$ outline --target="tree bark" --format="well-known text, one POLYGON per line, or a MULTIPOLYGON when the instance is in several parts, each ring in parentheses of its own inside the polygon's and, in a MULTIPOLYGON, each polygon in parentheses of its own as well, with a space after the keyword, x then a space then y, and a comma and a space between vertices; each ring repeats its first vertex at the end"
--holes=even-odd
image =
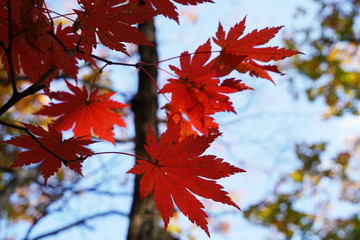
MULTIPOLYGON (((158 137, 158 119, 156 114, 158 107, 157 88, 153 81, 157 79, 157 68, 146 66, 143 71, 141 68, 138 75, 139 79, 138 91, 132 100, 131 106, 135 117, 135 129, 136 133, 135 140, 135 154, 139 156, 146 157, 147 155, 143 146, 146 142, 146 137, 148 130, 147 125, 149 124, 153 131, 158 137), (151 75, 152 79, 148 76, 151 75)), ((152 196, 148 196, 147 198, 140 200, 139 189, 140 176, 136 176, 134 190, 132 208, 130 214, 130 221, 127 239, 130 240, 173 240, 170 234, 166 232, 159 225, 160 218, 154 202, 152 196)), ((152 21, 139 25, 139 28, 154 46, 139 46, 139 53, 141 62, 152 63, 156 63, 158 59, 156 44, 155 30, 154 21, 152 21)))

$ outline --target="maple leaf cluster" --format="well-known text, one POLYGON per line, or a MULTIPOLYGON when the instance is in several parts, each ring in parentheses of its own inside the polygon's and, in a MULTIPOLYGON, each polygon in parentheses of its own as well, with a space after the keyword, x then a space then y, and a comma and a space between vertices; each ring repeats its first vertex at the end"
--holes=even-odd
MULTIPOLYGON (((0 124, 22 130, 25 134, 3 142, 27 149, 19 154, 10 168, 39 163, 45 186, 49 177, 56 173, 63 164, 81 175, 82 164, 85 159, 96 154, 86 146, 94 143, 93 136, 115 144, 114 126, 126 127, 125 121, 121 113, 129 105, 110 99, 117 93, 109 92, 102 93, 98 88, 75 85, 65 81, 70 92, 49 90, 50 83, 61 73, 77 82, 80 61, 97 66, 98 61, 109 65, 113 63, 94 54, 94 49, 100 45, 129 56, 125 44, 153 45, 136 26, 160 15, 179 22, 179 16, 175 3, 185 5, 194 5, 214 1, 210 0, 77 0, 78 6, 67 16, 75 16, 69 24, 54 24, 53 10, 47 8, 45 0, 13 0, 0 2, 0 57, 8 76, 8 82, 13 88, 13 97, 0 108, 1 115, 24 98, 43 89, 52 101, 34 113, 53 118, 46 130, 39 126, 24 123, 20 126, 0 120, 0 124), (22 92, 17 89, 16 78, 23 74, 30 80, 31 86, 22 92), (63 140, 62 130, 72 130, 74 137, 63 140)), ((263 65, 269 62, 284 59, 300 52, 281 48, 263 46, 276 35, 282 27, 267 28, 253 31, 244 36, 245 18, 226 33, 220 23, 215 36, 198 47, 194 53, 184 52, 179 56, 180 66, 169 65, 174 74, 157 93, 166 95, 171 93, 171 99, 163 108, 167 115, 168 128, 162 135, 158 144, 154 132, 149 128, 145 149, 150 159, 141 158, 129 173, 141 175, 140 188, 142 198, 152 193, 158 209, 167 227, 175 205, 194 223, 201 227, 209 235, 204 207, 195 195, 239 208, 215 180, 245 171, 227 163, 213 155, 202 155, 214 140, 221 135, 213 114, 220 112, 235 112, 229 94, 252 89, 240 80, 229 76, 232 71, 273 81, 268 72, 281 73, 275 65, 263 65), (214 44, 221 49, 213 51, 214 44)), ((148 65, 157 67, 160 63, 148 65)), ((134 68, 142 64, 133 64, 134 68)))
POLYGON ((174 72, 177 77, 170 79, 158 93, 171 93, 171 102, 163 107, 165 108, 167 115, 168 124, 175 124, 180 122, 182 126, 182 137, 196 133, 193 128, 204 134, 214 133, 218 132, 218 125, 211 116, 218 112, 235 112, 229 97, 226 94, 252 89, 252 88, 233 78, 227 78, 222 81, 219 79, 225 77, 235 70, 241 73, 248 73, 252 76, 263 78, 273 81, 268 72, 281 73, 275 65, 262 65, 256 62, 268 62, 272 60, 280 60, 300 52, 287 49, 275 47, 258 47, 267 43, 283 27, 266 28, 259 31, 255 30, 242 37, 245 29, 245 17, 241 22, 232 27, 226 35, 221 24, 219 24, 218 30, 213 40, 215 44, 221 47, 220 54, 211 60, 212 50, 210 39, 193 53, 183 52, 180 57, 180 63, 181 69, 171 65, 169 66, 174 72))

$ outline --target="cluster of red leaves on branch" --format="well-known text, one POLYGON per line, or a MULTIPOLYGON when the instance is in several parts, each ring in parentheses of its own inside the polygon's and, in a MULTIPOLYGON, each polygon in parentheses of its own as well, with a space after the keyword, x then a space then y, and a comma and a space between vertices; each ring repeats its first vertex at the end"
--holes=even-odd
MULTIPOLYGON (((43 89, 51 99, 59 102, 45 106, 34 114, 45 115, 54 118, 45 131, 42 127, 24 123, 20 126, 0 120, 0 124, 22 130, 25 134, 3 142, 29 150, 20 153, 11 167, 16 167, 38 163, 46 184, 48 178, 57 172, 63 163, 71 169, 80 174, 83 160, 95 154, 85 146, 93 143, 92 135, 115 144, 113 126, 127 127, 118 111, 128 105, 110 99, 114 93, 99 94, 98 89, 88 89, 65 82, 72 93, 60 91, 51 92, 48 87, 51 82, 61 71, 77 81, 79 59, 94 65, 102 61, 107 65, 114 63, 93 54, 93 50, 99 43, 108 48, 128 55, 125 44, 152 45, 136 26, 161 14, 178 22, 178 12, 173 2, 185 5, 214 2, 210 0, 116 0, 109 1, 95 0, 78 0, 78 9, 66 15, 74 17, 70 25, 54 24, 54 13, 57 17, 65 16, 48 9, 45 0, 9 0, 0 2, 0 57, 8 76, 8 82, 13 88, 13 95, 0 109, 1 115, 22 99, 43 89), (14 80, 21 74, 26 75, 33 84, 20 93, 14 80), (61 131, 73 128, 74 137, 63 140, 61 131)), ((173 200, 182 212, 193 222, 201 227, 209 234, 204 207, 193 194, 239 208, 215 180, 243 171, 211 155, 201 155, 220 134, 218 125, 212 116, 218 112, 235 112, 228 94, 251 89, 239 80, 226 77, 232 72, 247 73, 253 76, 272 80, 268 72, 280 73, 276 66, 262 64, 274 60, 280 60, 298 53, 294 51, 276 47, 260 47, 274 37, 281 27, 267 28, 244 35, 245 18, 226 33, 220 25, 212 41, 222 49, 213 52, 210 38, 193 53, 185 52, 180 55, 180 68, 170 65, 173 75, 159 92, 161 94, 171 94, 171 100, 163 107, 167 114, 168 130, 161 136, 159 144, 150 128, 145 148, 151 159, 142 159, 128 172, 142 176, 141 185, 141 198, 153 192, 157 208, 164 220, 166 227, 173 212, 173 200)), ((140 64, 125 64, 139 68, 140 64)), ((150 66, 156 67, 161 62, 150 66)))
POLYGON ((282 27, 268 28, 259 31, 255 30, 241 38, 245 28, 245 17, 242 21, 231 28, 226 36, 222 26, 219 24, 218 30, 213 40, 221 49, 220 54, 215 58, 210 61, 211 53, 211 45, 209 40, 198 48, 191 59, 191 53, 186 52, 182 53, 180 58, 181 70, 174 66, 169 65, 178 77, 175 79, 169 79, 167 84, 160 91, 160 93, 172 93, 171 103, 165 106, 168 117, 168 122, 181 122, 184 135, 193 134, 191 124, 199 131, 204 134, 209 134, 218 131, 218 125, 211 116, 217 112, 228 111, 235 112, 229 97, 223 94, 233 93, 245 90, 252 89, 240 81, 232 78, 227 78, 220 83, 219 77, 225 77, 234 70, 243 73, 248 73, 252 76, 264 78, 273 81, 267 71, 281 73, 275 65, 262 65, 255 62, 254 60, 261 62, 268 62, 271 60, 280 60, 298 53, 296 51, 275 47, 257 47, 266 43, 275 36, 275 35, 282 27), (189 120, 183 119, 184 114, 189 120))

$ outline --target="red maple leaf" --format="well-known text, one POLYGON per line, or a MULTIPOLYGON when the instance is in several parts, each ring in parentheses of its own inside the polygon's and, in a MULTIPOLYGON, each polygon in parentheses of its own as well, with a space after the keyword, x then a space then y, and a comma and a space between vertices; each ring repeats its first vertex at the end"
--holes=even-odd
POLYGON ((127 54, 124 42, 142 45, 151 45, 151 44, 135 25, 151 19, 156 15, 155 11, 150 7, 136 4, 132 1, 126 5, 127 0, 97 1, 99 0, 78 0, 84 10, 85 11, 74 10, 78 16, 78 20, 73 27, 76 32, 80 26, 81 30, 82 41, 85 46, 85 53, 90 54, 92 50, 92 46, 96 48, 97 42, 97 37, 103 45, 111 49, 127 54))
POLYGON ((162 135, 158 144, 154 134, 150 127, 147 137, 147 144, 145 148, 152 161, 139 160, 135 166, 127 172, 135 174, 143 175, 140 181, 140 197, 143 198, 152 193, 156 206, 162 217, 166 228, 173 213, 174 206, 173 201, 184 215, 188 217, 190 221, 198 225, 209 235, 207 224, 207 215, 203 210, 204 206, 193 194, 219 202, 233 206, 240 209, 231 199, 223 189, 221 185, 217 184, 215 180, 226 177, 239 172, 244 172, 244 170, 235 167, 212 155, 206 155, 200 156, 220 134, 186 137, 182 141, 178 141, 181 129, 179 124, 170 127, 162 135))
MULTIPOLYGON (((46 32, 49 28, 49 23, 46 18, 39 9, 34 7, 36 1, 28 2, 30 1, 11 1, 11 13, 12 17, 11 21, 12 35, 12 50, 11 55, 13 68, 16 74, 20 73, 20 66, 22 67, 25 74, 34 82, 38 80, 38 78, 48 70, 47 66, 47 62, 42 63, 42 57, 46 55, 49 51, 45 48, 51 44, 49 36, 46 32)), ((0 21, 0 41, 7 49, 10 45, 8 16, 7 11, 9 2, 4 2, 4 6, 2 9, 0 21)), ((9 58, 2 47, 0 50, 1 59, 8 74, 10 76, 10 70, 8 58, 9 58)))
MULTIPOLYGON (((173 108, 170 102, 164 106, 160 109, 164 109, 166 114, 167 118, 166 122, 168 127, 175 124, 180 124, 181 128, 180 136, 179 141, 190 135, 197 135, 197 132, 193 130, 192 126, 192 122, 195 126, 196 122, 194 119, 191 123, 190 121, 185 119, 182 112, 181 113, 179 109, 173 109, 173 108)), ((215 124, 209 126, 209 128, 214 129, 218 129, 218 125, 215 122, 211 121, 215 124)))
MULTIPOLYGON (((178 14, 176 6, 169 0, 144 0, 147 6, 148 5, 153 5, 155 9, 159 11, 159 13, 176 21, 179 22, 178 14)), ((183 5, 196 5, 200 3, 203 3, 208 2, 213 3, 213 1, 211 0, 174 0, 172 1, 183 5)))
POLYGON ((98 93, 98 89, 89 94, 84 85, 82 89, 66 82, 68 87, 73 93, 73 94, 61 91, 51 93, 52 98, 62 102, 58 103, 50 103, 50 105, 44 107, 34 114, 45 115, 52 117, 59 117, 52 121, 57 130, 68 130, 75 124, 73 131, 75 136, 79 137, 82 136, 91 136, 92 132, 100 138, 111 142, 115 143, 114 133, 112 131, 113 125, 117 125, 124 128, 126 125, 120 114, 113 112, 129 105, 109 99, 116 93, 107 93, 99 95, 98 93))
MULTIPOLYGON (((15 74, 20 74, 20 67, 26 75, 33 82, 37 81, 41 76, 51 68, 57 69, 47 80, 44 84, 49 84, 52 78, 58 74, 61 69, 72 77, 76 77, 77 71, 76 61, 75 57, 83 59, 84 57, 77 54, 69 54, 60 43, 58 39, 67 46, 71 45, 74 49, 80 38, 72 33, 72 35, 69 35, 69 28, 62 29, 61 23, 58 27, 56 34, 52 33, 51 22, 48 18, 47 14, 43 14, 42 0, 31 1, 28 0, 24 1, 11 1, 12 17, 12 21, 11 25, 13 36, 11 39, 12 47, 11 52, 12 56, 12 64, 15 74), (74 43, 69 44, 70 40, 74 43)), ((9 25, 6 18, 4 19, 0 18, 0 31, 3 33, 0 37, 0 41, 8 48, 10 44, 9 33, 9 25)), ((6 70, 10 76, 9 58, 2 47, 0 49, 0 54, 6 70)))
POLYGON ((179 140, 181 140, 185 137, 192 135, 196 135, 198 134, 193 128, 193 127, 197 129, 201 132, 206 135, 217 133, 219 124, 214 121, 214 118, 203 114, 197 114, 196 112, 188 113, 184 112, 179 108, 173 107, 173 103, 169 103, 161 108, 165 110, 167 117, 167 126, 169 127, 172 125, 180 123, 181 127, 180 137, 179 140), (188 116, 188 119, 185 118, 184 115, 188 116))
POLYGON ((244 90, 252 89, 241 83, 239 80, 229 79, 224 80, 221 84, 218 78, 218 72, 213 68, 214 60, 207 64, 211 54, 211 50, 210 39, 205 44, 201 45, 196 51, 193 57, 187 52, 182 53, 180 59, 181 69, 174 66, 170 65, 170 69, 174 71, 178 78, 169 79, 167 83, 158 93, 172 93, 171 102, 170 115, 177 113, 184 113, 195 127, 201 132, 207 135, 210 130, 217 130, 218 126, 215 122, 213 118, 209 116, 217 112, 228 111, 235 112, 231 102, 226 94, 244 90))
MULTIPOLYGON (((61 160, 52 154, 53 153, 60 157, 65 161, 69 161, 79 159, 84 159, 89 155, 93 153, 92 151, 84 146, 95 142, 94 141, 80 138, 73 138, 62 140, 62 133, 57 131, 54 126, 50 125, 48 127, 48 131, 39 126, 22 123, 36 137, 37 140, 47 148, 51 153, 28 135, 24 135, 18 136, 3 142, 30 150, 19 153, 14 163, 9 167, 11 168, 38 163, 40 163, 40 172, 44 179, 44 185, 47 185, 47 179, 59 170, 62 164, 61 160)), ((81 175, 82 161, 67 162, 66 166, 81 175)))
MULTIPOLYGON (((78 67, 78 63, 77 59, 80 59, 90 63, 96 67, 96 61, 88 55, 79 52, 84 51, 83 45, 81 43, 81 37, 78 35, 73 33, 73 28, 69 26, 63 28, 61 22, 57 27, 56 33, 56 37, 60 40, 67 50, 67 60, 59 64, 59 68, 62 68, 64 72, 70 76, 77 81, 78 67), (73 50, 76 49, 76 51, 73 50)), ((60 51, 64 52, 63 46, 60 51)))
POLYGON ((228 73, 235 69, 241 73, 245 73, 249 72, 250 76, 254 76, 264 78, 273 81, 267 71, 269 71, 282 74, 275 65, 260 65, 255 61, 264 62, 275 61, 284 59, 300 52, 278 47, 258 47, 269 42, 278 32, 283 26, 277 27, 267 28, 260 30, 255 30, 248 34, 240 38, 243 34, 245 29, 245 22, 246 18, 245 18, 229 30, 227 36, 220 23, 215 37, 213 37, 213 41, 222 48, 221 53, 216 60, 215 68, 222 64, 225 64, 228 71, 228 73))

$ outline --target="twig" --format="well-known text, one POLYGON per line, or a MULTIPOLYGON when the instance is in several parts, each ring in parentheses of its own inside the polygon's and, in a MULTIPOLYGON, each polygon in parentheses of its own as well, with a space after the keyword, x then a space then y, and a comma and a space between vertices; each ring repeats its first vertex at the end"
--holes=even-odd
POLYGON ((21 131, 22 131, 26 132, 27 130, 27 128, 12 124, 7 122, 0 119, 0 124, 5 126, 20 130, 21 131))
MULTIPOLYGON (((148 159, 137 155, 124 152, 99 152, 95 153, 91 153, 86 157, 90 157, 95 155, 110 154, 117 154, 131 156, 141 160, 146 161, 152 163, 153 163, 152 161, 148 159)), ((72 162, 81 161, 81 159, 76 159, 72 160, 64 160, 68 163, 72 162)))
POLYGON ((12 22, 11 7, 11 3, 10 5, 11 0, 9 0, 7 1, 8 9, 8 30, 9 28, 8 37, 8 38, 9 41, 7 49, 5 46, 3 48, 8 59, 9 73, 9 78, 12 85, 13 93, 16 97, 17 93, 18 95, 18 91, 16 86, 14 69, 12 55, 13 40, 12 31, 12 22))
POLYGON ((183 57, 188 56, 199 54, 217 53, 221 53, 223 51, 221 50, 217 50, 213 51, 206 51, 198 52, 190 53, 182 54, 178 56, 173 57, 159 61, 158 61, 156 65, 158 65, 160 63, 172 60, 183 57))
MULTIPOLYGON (((32 240, 36 240, 44 238, 49 236, 54 235, 71 228, 79 225, 84 224, 88 221, 92 219, 93 219, 106 216, 109 215, 119 215, 124 217, 128 217, 128 214, 118 211, 107 211, 109 212, 105 212, 92 215, 85 217, 84 218, 67 225, 54 231, 53 231, 43 234, 31 239, 32 240)), ((28 236, 30 233, 23 239, 25 240, 29 240, 28 236)))
POLYGON ((12 124, 7 122, 0 119, 0 124, 6 126, 16 129, 17 129, 24 132, 29 136, 45 150, 55 157, 59 159, 65 165, 66 165, 70 162, 80 161, 84 161, 88 156, 80 156, 79 158, 71 160, 66 160, 61 157, 51 150, 40 141, 34 134, 30 132, 28 128, 23 127, 12 124))
POLYGON ((44 82, 58 69, 56 68, 51 68, 41 76, 38 81, 35 82, 35 83, 25 90, 24 91, 17 94, 13 94, 11 98, 0 108, 0 116, 3 114, 18 102, 24 98, 35 93, 40 90, 46 87, 44 84, 44 82))
MULTIPOLYGON (((132 64, 120 62, 114 62, 110 60, 103 58, 93 54, 90 54, 90 57, 94 58, 94 59, 102 61, 108 64, 109 65, 116 65, 129 66, 138 68, 138 64, 132 64)), ((84 52, 83 51, 78 49, 77 51, 84 54, 84 52)))

